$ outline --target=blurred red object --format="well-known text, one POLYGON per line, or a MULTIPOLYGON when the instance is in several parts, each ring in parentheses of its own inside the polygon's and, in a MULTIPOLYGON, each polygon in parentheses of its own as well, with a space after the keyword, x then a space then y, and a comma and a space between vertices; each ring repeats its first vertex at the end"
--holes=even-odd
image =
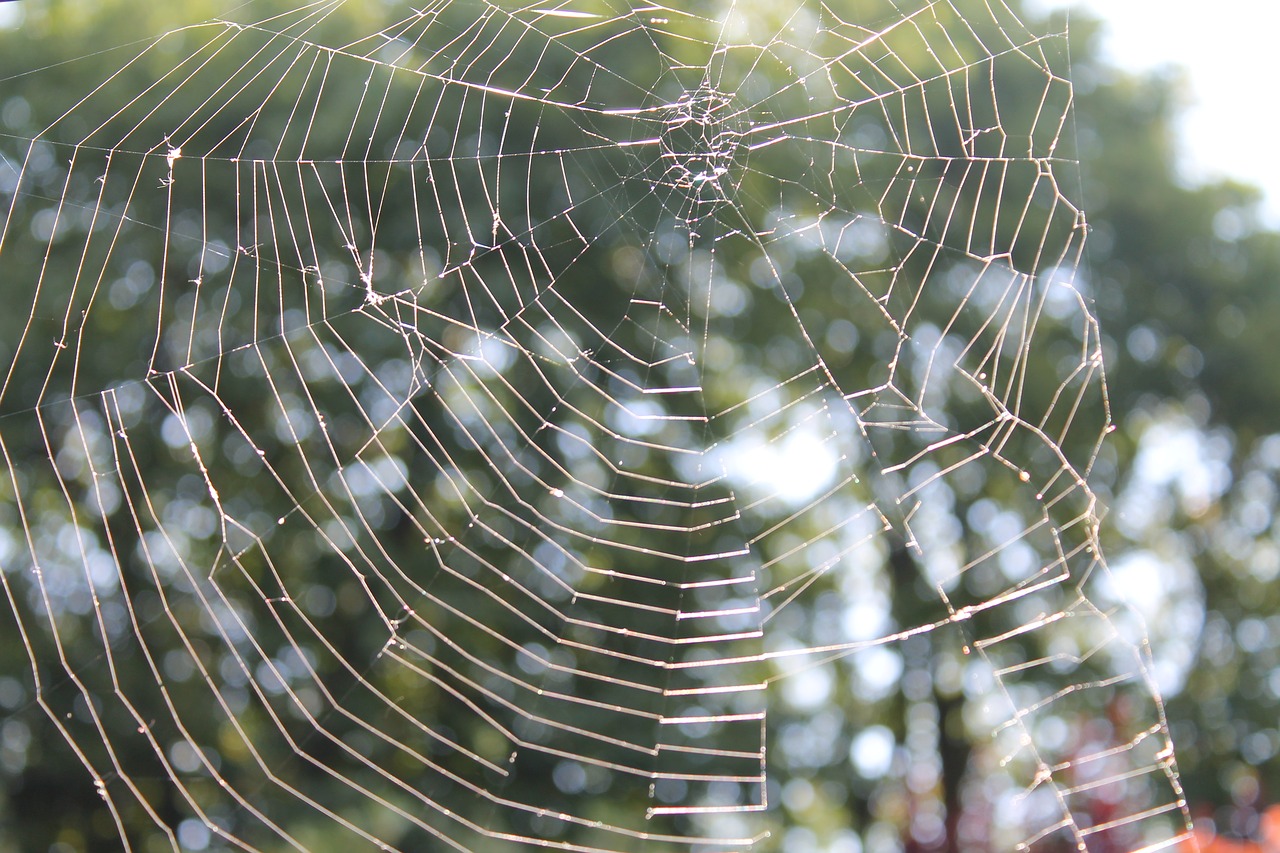
POLYGON ((1184 844, 1180 853, 1193 853, 1197 846, 1201 853, 1280 853, 1280 805, 1274 805, 1267 808, 1260 817, 1256 837, 1251 839, 1236 839, 1219 836, 1210 828, 1198 826, 1195 832, 1196 844, 1189 843, 1184 844))

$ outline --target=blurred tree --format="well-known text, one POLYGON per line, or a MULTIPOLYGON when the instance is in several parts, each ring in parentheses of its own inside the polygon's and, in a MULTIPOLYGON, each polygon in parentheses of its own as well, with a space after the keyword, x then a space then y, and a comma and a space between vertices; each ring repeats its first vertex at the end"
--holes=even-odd
POLYGON ((1082 91, 1078 110, 1086 203, 1096 230, 1088 268, 1108 346, 1111 400, 1121 422, 1107 465, 1115 490, 1111 553, 1128 562, 1152 599, 1146 607, 1155 644, 1166 656, 1165 687, 1188 795, 1229 827, 1235 807, 1257 808, 1280 797, 1277 667, 1280 663, 1280 600, 1274 580, 1280 567, 1274 526, 1280 395, 1280 376, 1267 359, 1280 323, 1280 236, 1260 223, 1258 190, 1230 182, 1190 187, 1180 180, 1175 130, 1179 91, 1176 77, 1125 78, 1085 58, 1076 68, 1098 84, 1082 91), (1144 574, 1133 553, 1149 554, 1160 568, 1155 574, 1144 574))
MULTIPOLYGON (((27 548, 48 553, 97 480, 70 436, 130 434, 129 483, 90 547, 117 560, 130 603, 115 618, 140 624, 147 646, 131 647, 84 601, 59 602, 55 633, 26 574, 5 574, 9 605, 0 652, 1 843, 17 849, 117 850, 120 837, 163 850, 183 825, 201 843, 199 809, 252 846, 351 849, 313 801, 408 848, 429 849, 435 832, 458 833, 452 816, 416 814, 425 795, 495 833, 550 833, 546 814, 509 815, 457 787, 458 779, 567 811, 595 789, 598 771, 530 750, 505 778, 508 745, 475 721, 476 702, 499 711, 533 700, 482 674, 479 659, 519 672, 533 657, 478 629, 529 603, 480 594, 488 571, 521 576, 509 544, 545 549, 507 480, 544 493, 595 479, 600 461, 573 445, 574 422, 546 423, 558 404, 603 423, 608 409, 590 388, 623 396, 629 382, 680 385, 682 364, 657 349, 689 333, 678 321, 701 318, 733 381, 708 390, 712 411, 742 411, 702 430, 670 427, 654 441, 703 447, 726 441, 759 414, 751 395, 804 374, 792 307, 843 387, 873 387, 895 363, 904 389, 930 369, 893 326, 859 319, 877 300, 814 284, 848 276, 832 254, 741 239, 742 223, 706 201, 708 175, 737 155, 693 124, 661 143, 680 175, 609 152, 583 153, 574 168, 603 182, 616 173, 663 191, 584 203, 587 223, 623 223, 590 235, 595 251, 575 255, 575 224, 554 218, 563 184, 530 194, 515 173, 460 168, 430 173, 442 221, 423 224, 392 151, 363 148, 397 133, 360 114, 367 91, 385 91, 382 114, 414 116, 422 89, 344 69, 326 78, 328 104, 347 104, 305 124, 272 112, 247 132, 234 109, 205 111, 208 122, 166 165, 163 145, 129 128, 141 111, 110 115, 194 54, 181 100, 157 98, 147 128, 178 127, 244 58, 195 30, 176 33, 134 63, 139 38, 223 12, 215 2, 174 6, 27 0, 19 27, 0 34, 0 189, 16 198, 2 248, 6 280, 76 282, 96 262, 112 300, 56 288, 34 297, 35 337, 66 343, 65 305, 90 307, 94 357, 41 371, 21 344, 26 308, 0 316, 0 350, 18 360, 0 409, 10 481, 0 508, 8 563, 27 548), (642 377, 605 351, 587 365, 556 358, 553 323, 532 318, 522 343, 541 354, 491 373, 438 365, 402 427, 381 431, 374 446, 360 417, 378 406, 395 370, 362 374, 350 386, 311 380, 349 342, 364 365, 445 364, 443 356, 379 333, 401 321, 395 301, 362 303, 361 275, 420 280, 520 226, 566 270, 557 292, 582 313, 581 337, 603 328, 621 353, 651 352, 656 367, 642 377), (308 222, 313 257, 289 271, 327 306, 257 297, 255 253, 300 234, 266 206, 322 210, 339 187, 369 220, 381 191, 380 257, 343 254, 359 227, 308 222), (635 317, 628 299, 667 279, 691 280, 712 257, 743 303, 732 317, 635 317), (123 248, 85 259, 92 223, 64 238, 46 219, 60 197, 94 198, 93 176, 109 168, 137 178, 130 186, 104 180, 98 210, 118 210, 123 248), (335 493, 325 454, 410 483, 438 483, 429 501, 335 493), (496 471, 458 398, 520 412, 485 441, 540 448, 532 470, 496 471), (195 318, 194 300, 174 299, 170 333, 154 341, 155 285, 205 277, 239 307, 195 318), (408 565, 450 531, 452 573, 422 585, 406 576, 373 591, 362 585, 364 565, 408 565), (67 397, 191 364, 144 402, 124 400, 116 415, 63 404, 67 397), (199 247, 223 240, 220 269, 158 228, 173 197, 206 212, 199 247), (530 221, 478 223, 469 245, 458 239, 497 175, 530 221), (230 159, 294 160, 307 151, 349 152, 355 166, 326 164, 279 181, 230 159), (192 446, 205 448, 227 513, 243 530, 206 530, 207 484, 192 469, 192 446), (299 441, 285 399, 337 414, 331 426, 299 441), (415 667, 418 652, 493 689, 483 696, 415 667), (231 809, 185 740, 207 746, 228 789, 250 793, 231 809), (95 82, 109 86, 55 125, 60 146, 27 147, 95 82), (174 562, 145 530, 165 526, 189 533, 174 562), (703 232, 668 258, 660 251, 683 217, 703 232), (117 768, 105 782, 119 811, 108 811, 82 765, 117 768), (315 630, 327 618, 357 626, 382 619, 403 647, 376 630, 315 630), (445 471, 465 471, 479 497, 450 496, 445 471), (268 472, 322 495, 275 493, 268 472), (509 521, 473 530, 477 506, 509 521), (115 700, 177 710, 165 721, 115 700), (401 745, 427 742, 431 772, 401 745), (401 473, 375 467, 384 459, 409 460, 401 473), (852 335, 830 319, 858 316, 852 335), (457 747, 492 768, 479 774, 457 747), (379 792, 375 810, 357 786, 379 792), (127 742, 98 733, 137 731, 127 742)), ((1083 201, 1094 230, 1081 288, 1097 304, 1118 424, 1092 474, 1118 508, 1104 527, 1123 590, 1147 612, 1204 622, 1199 637, 1174 620, 1151 622, 1188 794, 1239 835, 1277 789, 1277 543, 1272 532, 1280 438, 1273 437, 1280 373, 1257 362, 1279 330, 1280 238, 1256 225, 1256 193, 1235 185, 1187 188, 1176 179, 1173 81, 1124 78, 1098 64, 1093 23, 1076 17, 1071 30, 1077 123, 1067 136, 1083 164, 1083 201), (1143 553, 1173 568, 1143 575, 1143 553)), ((768 742, 777 848, 839 843, 853 829, 870 849, 989 850, 1001 775, 969 641, 1015 629, 1018 613, 1001 608, 976 616, 971 633, 948 628, 815 669, 817 681, 761 665, 757 678, 780 678, 768 742)), ((910 229, 952 249, 957 238, 931 211, 975 209, 970 229, 1007 248, 1016 270, 1041 269, 1041 231, 1076 245, 1060 208, 1023 230, 1027 213, 986 204, 987 187, 956 166, 986 143, 951 122, 956 90, 930 87, 907 119, 885 114, 844 128, 814 117, 795 137, 817 142, 836 132, 932 140, 934 156, 901 199, 888 194, 903 159, 864 156, 856 188, 824 178, 824 145, 762 147, 736 190, 762 233, 782 211, 799 222, 833 201, 901 227, 863 236, 907 280, 926 280, 937 260, 901 237, 910 229)), ((817 647, 847 636, 851 599, 877 602, 866 636, 908 630, 945 616, 932 567, 916 557, 897 522, 865 574, 794 570, 787 556, 848 515, 848 506, 897 497, 874 479, 757 547, 783 594, 810 587, 769 626, 776 643, 817 647)), ((1001 525, 1039 512, 1012 470, 936 479, 937 469, 903 467, 912 487, 937 482, 920 536, 951 529, 965 554, 998 548, 1001 525)), ((500 131, 511 149, 576 151, 583 127, 534 103, 500 111, 464 96, 445 103, 460 119, 431 122, 422 146, 461 158, 500 131)), ((1121 699, 1086 699, 1056 720, 1071 727, 1062 755, 1084 756, 1092 743, 1120 743, 1140 716, 1121 699)), ((1032 63, 998 65, 1002 127, 1036 143, 1036 110, 1056 97, 1032 63)), ((902 27, 860 71, 908 77, 944 48, 902 27)), ((399 19, 389 4, 347 4, 306 34, 335 45, 399 19)), ((957 58, 1011 35, 1016 17, 958 1, 974 29, 951 28, 957 58)), ((610 706, 642 701, 612 681, 541 669, 538 683, 610 706)), ((1068 367, 1044 357, 1026 366, 1024 411, 1051 413, 1068 367)), ((611 825, 655 798, 644 778, 594 795, 590 818, 611 825)), ((561 62, 565 90, 580 83, 573 61, 502 32, 519 62, 488 69, 498 78, 561 62)), ((1085 467, 1109 415, 1088 395, 1062 449, 1085 467)), ((622 620, 606 603, 621 582, 584 578, 570 604, 581 622, 622 620)), ((512 269, 529 260, 516 239, 471 266, 481 279, 518 287, 512 269)), ((918 339, 938 338, 958 293, 937 285, 925 293, 918 339)), ((589 82, 599 100, 655 71, 617 48, 618 79, 589 82)), ((887 460, 911 460, 922 438, 884 429, 868 445, 887 460)), ((780 116, 831 95, 816 85, 758 97, 780 116)), ((522 733, 530 740, 596 724, 588 712, 561 716, 542 700, 546 731, 522 733)), ((433 318, 474 313, 460 287, 423 298, 433 318)), ((872 28, 893 18, 893 4, 850 0, 843 16, 872 28)), ((975 572, 955 591, 959 600, 991 600, 1008 581, 975 572)), ((948 400, 955 430, 991 417, 988 399, 948 400)), ((632 764, 634 756, 601 744, 635 735, 605 727, 588 739, 605 762, 632 764)), ((301 100, 309 84, 281 53, 279 101, 301 100)), ((630 616, 633 635, 609 641, 639 657, 658 619, 630 616)), ((1039 331, 1049 353, 1081 345, 1064 319, 1039 331)), ((440 16, 437 32, 468 32, 467 3, 440 16)), ((884 289, 889 315, 907 317, 912 289, 884 289)), ((947 333, 980 339, 988 304, 947 333)), ((637 465, 649 478, 679 479, 656 452, 637 465)), ((710 37, 691 22, 686 58, 695 68, 710 37)), ((1079 813, 1100 824, 1116 804, 1080 797, 1079 813)), ((579 843, 619 843, 585 825, 561 830, 579 843)), ((660 507, 627 508, 632 522, 671 523, 660 507)), ((249 103, 274 81, 254 75, 232 105, 249 103)), ((610 679, 641 682, 651 676, 614 659, 610 679)), ((784 78, 793 71, 775 58, 747 82, 784 78)), ((804 402, 809 385, 776 388, 779 402, 804 402)), ((676 609, 682 601, 655 587, 648 605, 676 609)), ((1092 849, 1118 849, 1132 839, 1099 833, 1092 849)), ((1012 658, 1048 654, 1032 635, 1012 658)), ((662 412, 693 416, 673 394, 662 412)), ((545 639, 530 619, 523 649, 545 639)), ((1014 438, 1009 458, 1038 458, 1014 438)), ((559 672, 592 665, 567 653, 559 672)), ((1050 675, 1030 675, 1027 690, 1044 690, 1050 675)), ((609 139, 615 116, 589 129, 609 139)), ((261 3, 238 14, 265 20, 261 3)), ((167 225, 190 236, 193 219, 167 225)))

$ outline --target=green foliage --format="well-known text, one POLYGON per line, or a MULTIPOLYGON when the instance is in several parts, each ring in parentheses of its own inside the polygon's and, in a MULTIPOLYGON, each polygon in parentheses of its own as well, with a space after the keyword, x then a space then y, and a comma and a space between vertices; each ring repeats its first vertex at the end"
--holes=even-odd
MULTIPOLYGON (((900 26, 841 65, 777 88, 894 19, 898 3, 850 0, 840 27, 719 58, 723 89, 774 117, 806 115, 790 143, 746 152, 710 131, 716 98, 698 95, 719 22, 689 18, 673 26, 664 61, 619 39, 608 78, 576 60, 600 40, 567 17, 542 21, 561 35, 550 51, 510 27, 484 30, 488 55, 452 46, 474 23, 468 3, 452 4, 411 47, 349 41, 401 19, 391 4, 344 4, 318 22, 285 15, 251 31, 207 23, 220 4, 27 3, 19 28, 0 34, 0 162, 24 169, 3 240, 4 277, 20 284, 22 309, 0 313, 0 351, 17 359, 0 401, 0 435, 10 476, 0 482, 0 524, 9 541, 0 665, 0 843, 16 849, 168 849, 182 820, 206 816, 254 848, 344 850, 361 841, 311 805, 407 849, 432 849, 440 833, 482 850, 510 832, 616 847, 615 825, 653 833, 701 830, 683 816, 627 823, 651 804, 700 794, 650 789, 651 772, 710 773, 691 732, 656 723, 662 714, 758 711, 725 698, 677 709, 659 693, 650 659, 680 660, 665 612, 726 606, 727 594, 653 582, 696 577, 677 557, 732 551, 753 529, 785 530, 750 542, 770 586, 771 645, 735 640, 748 664, 705 677, 696 666, 662 674, 664 689, 704 688, 718 678, 770 682, 768 849, 784 849, 796 827, 828 841, 851 829, 891 850, 926 800, 945 814, 949 843, 999 843, 983 811, 1027 765, 1001 769, 990 670, 1007 667, 1021 708, 1055 689, 1047 656, 1092 648, 1108 624, 1072 599, 1099 575, 1089 492, 1077 488, 1114 416, 1119 425, 1092 472, 1122 508, 1153 488, 1137 459, 1165 422, 1185 423, 1226 471, 1209 495, 1166 489, 1147 518, 1108 525, 1111 557, 1145 549, 1194 565, 1207 616, 1195 668, 1172 684, 1170 714, 1192 803, 1225 805, 1244 788, 1277 790, 1276 554, 1269 521, 1275 504, 1277 372, 1257 360, 1279 332, 1280 237, 1253 226, 1255 191, 1229 184, 1187 189, 1176 180, 1171 82, 1117 78, 1095 65, 1089 22, 1073 23, 1072 63, 1098 84, 1076 95, 1074 128, 1037 120, 1066 113, 1073 95, 1065 80, 1043 75, 1045 45, 1000 4, 941 4, 932 27, 900 26), (867 438, 842 451, 840 497, 802 513, 770 503, 749 521, 718 515, 734 485, 666 489, 661 501, 613 501, 625 470, 671 485, 686 475, 671 448, 726 447, 751 424, 775 440, 811 422, 853 438, 830 388, 872 389, 855 403, 867 438), (1071 576, 1065 605, 1045 592, 985 606, 1029 585, 991 558, 953 582, 914 556, 900 513, 841 564, 813 543, 911 488, 931 501, 914 528, 958 563, 999 550, 1011 529, 1071 576), (828 694, 813 704, 785 661, 756 660, 759 651, 827 646, 861 600, 889 633, 947 621, 949 608, 977 607, 973 619, 815 667, 828 694), (1009 342, 1029 336, 1024 310, 1083 249, 1084 221, 1045 169, 1066 179, 1075 140, 1092 232, 1081 287, 1101 317, 1101 334, 1076 303, 1046 314, 1027 359, 1009 342), (51 555, 42 572, 83 572, 75 540, 119 569, 110 625, 87 600, 41 601, 28 553, 51 555), (663 423, 639 443, 592 429, 639 388, 682 387, 715 373, 700 399, 666 395, 663 423), (485 94, 445 82, 465 66, 496 89, 521 90, 535 62, 545 75, 544 97, 495 110, 485 94), (940 341, 976 382, 950 381, 943 401, 930 397, 931 351, 911 341, 940 341), (581 140, 642 137, 667 110, 659 158, 581 140), (1037 607, 1074 617, 1016 643, 973 645, 1035 620, 1037 607), (326 65, 324 112, 300 122, 287 107, 320 96, 297 58, 326 65), (867 732, 890 734, 898 758, 886 769, 855 758, 867 732), (859 88, 897 94, 852 111, 822 111, 859 88), (599 538, 581 519, 608 506, 618 526, 599 538), (579 113, 564 105, 631 103, 637 114, 579 113), (986 431, 1003 407, 1036 430, 986 431), (276 30, 348 49, 301 53, 276 30), (244 74, 245 50, 278 51, 260 74, 244 74), (407 75, 356 58, 394 50, 407 75), (507 811, 467 786, 538 807, 507 811), (517 731, 480 723, 477 710, 523 723, 517 731), (1106 351, 1110 394, 1104 397, 1094 353, 1106 351), (666 744, 666 756, 637 755, 633 741, 666 744), (864 240, 845 261, 841 227, 864 240), (662 528, 695 530, 676 543, 653 536, 662 528), (604 538, 629 553, 624 578, 604 538), (940 434, 966 439, 920 457, 940 434), (1001 302, 1021 271, 1027 295, 1001 302), (103 472, 121 472, 116 494, 103 492, 103 472), (198 743, 225 785, 185 747, 198 743), (502 149, 541 157, 469 157, 502 149), (905 158, 887 140, 917 139, 905 158), (600 760, 564 772, 576 753, 600 760), (817 351, 831 386, 809 369, 817 351)), ((1046 744, 1065 725, 1064 762, 1091 743, 1136 743, 1155 712, 1137 692, 1080 689, 1030 724, 1046 744)), ((756 724, 717 732, 745 779, 761 746, 756 724)), ((1081 662, 1070 684, 1103 677, 1103 653, 1081 662)), ((777 33, 781 10, 762 4, 752 25, 777 33)))

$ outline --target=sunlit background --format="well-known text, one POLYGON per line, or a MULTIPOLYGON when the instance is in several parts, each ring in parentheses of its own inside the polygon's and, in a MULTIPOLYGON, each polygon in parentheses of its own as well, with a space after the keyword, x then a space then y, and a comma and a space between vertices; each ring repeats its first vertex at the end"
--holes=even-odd
POLYGON ((1253 0, 1217 0, 1208 15, 1204 4, 1186 0, 1036 0, 1041 9, 1065 8, 1079 10, 1106 22, 1103 50, 1106 59, 1123 69, 1134 72, 1165 71, 1182 76, 1185 108, 1180 124, 1186 180, 1194 182, 1230 176, 1266 189, 1266 224, 1280 226, 1280 158, 1275 157, 1275 141, 1280 130, 1280 112, 1274 107, 1277 77, 1276 36, 1280 29, 1280 4, 1253 0))
MULTIPOLYGON (((1268 617, 1261 598, 1248 596, 1249 582, 1267 587, 1280 573, 1280 553, 1268 539, 1275 500, 1274 475, 1280 468, 1280 437, 1266 415, 1275 405, 1252 385, 1238 397, 1261 403, 1237 435, 1222 427, 1236 415, 1199 391, 1213 388, 1213 363, 1230 353, 1267 356, 1240 337, 1252 310, 1246 303, 1188 319, 1207 330, 1201 339, 1154 311, 1169 294, 1141 287, 1146 269, 1134 275, 1123 298, 1111 286, 1117 266, 1140 267, 1130 258, 1108 265, 1111 246, 1129 242, 1151 252, 1158 243, 1130 233, 1109 233, 1105 207, 1082 192, 1084 207, 1101 233, 1077 283, 1097 301, 1104 333, 1115 334, 1107 361, 1117 387, 1144 385, 1143 369, 1166 367, 1175 389, 1151 386, 1129 396, 1113 413, 1120 430, 1102 457, 1094 478, 1102 483, 1122 469, 1105 501, 1108 533, 1127 544, 1108 551, 1113 572, 1103 603, 1123 596, 1145 621, 1153 640, 1154 677, 1171 701, 1174 736, 1195 769, 1197 740, 1238 758, 1214 764, 1201 755, 1199 768, 1215 768, 1212 783, 1203 769, 1187 773, 1195 816, 1216 815, 1217 829, 1238 839, 1260 835, 1258 818, 1280 795, 1246 768, 1274 766, 1280 741, 1267 699, 1256 704, 1260 718, 1246 726, 1236 682, 1220 675, 1233 655, 1262 662, 1280 642, 1280 617, 1268 617), (1230 570, 1249 617, 1213 607, 1238 590, 1225 585, 1230 570), (1117 321, 1116 299, 1129 301, 1136 319, 1129 325, 1117 321), (1231 805, 1207 800, 1211 786, 1229 792, 1231 805), (1217 548, 1223 565, 1204 571, 1205 553, 1217 548), (1204 722, 1187 723, 1192 707, 1205 707, 1204 722), (1217 335, 1246 349, 1213 348, 1217 335), (1221 694, 1207 695, 1203 686, 1217 677, 1221 694)), ((1019 7, 1047 12, 1062 8, 1105 21, 1101 58, 1126 72, 1174 78, 1183 108, 1177 121, 1180 178, 1188 188, 1227 178, 1264 189, 1263 224, 1280 228, 1280 160, 1271 154, 1280 124, 1273 106, 1274 38, 1280 27, 1280 3, 1219 0, 1210 8, 1179 0, 1028 0, 1019 7)), ((807 502, 829 487, 835 451, 819 430, 805 427, 764 443, 739 442, 722 447, 720 463, 740 483, 794 502, 807 502)), ((895 759, 894 732, 879 723, 862 727, 845 752, 867 780, 888 776, 895 759)), ((781 681, 782 699, 799 715, 816 718, 840 687, 825 668, 810 668, 781 681)), ((903 679, 902 660, 887 650, 873 649, 859 658, 866 694, 890 693, 903 679)), ((860 605, 848 609, 846 631, 858 641, 886 631, 886 602, 859 590, 860 605)), ((1214 236, 1234 252, 1245 233, 1228 201, 1212 221, 1214 236)), ((784 793, 784 800, 795 813, 813 814, 814 789, 803 779, 784 793)), ((1273 670, 1269 681, 1242 670, 1237 683, 1244 689, 1280 697, 1280 670, 1273 670)), ((0 2, 0 27, 19 25, 22 3, 0 2)), ((1238 264, 1255 280, 1265 273, 1259 249, 1238 264)), ((783 744, 797 754, 819 752, 795 736, 783 744)), ((507 350, 482 354, 498 370, 507 350)), ((1115 620, 1126 631, 1139 629, 1120 613, 1115 620)), ((1231 279, 1204 276, 1209 288, 1231 279)), ((1171 216, 1166 210, 1151 210, 1150 220, 1171 216)), ((1091 84, 1086 72, 1076 84, 1086 90, 1091 84)), ((1180 281, 1168 280, 1168 290, 1177 294, 1180 281)), ((733 284, 717 292, 734 295, 733 284)), ((726 315, 734 306, 716 305, 726 315)))

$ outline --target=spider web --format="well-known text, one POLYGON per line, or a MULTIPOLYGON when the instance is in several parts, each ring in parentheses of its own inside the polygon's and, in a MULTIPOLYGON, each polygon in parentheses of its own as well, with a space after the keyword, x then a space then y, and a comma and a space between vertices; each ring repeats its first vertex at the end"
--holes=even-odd
POLYGON ((1076 269, 1088 227, 1062 187, 1074 164, 1057 153, 1071 113, 1064 34, 1036 35, 1000 2, 723 3, 700 12, 606 0, 493 5, 459 0, 377 13, 323 1, 273 15, 250 3, 238 16, 160 34, 5 158, 1 247, 14 306, 0 327, 8 362, 0 395, 5 587, 32 669, 34 699, 76 751, 126 847, 151 839, 197 849, 505 849, 742 849, 779 843, 775 761, 788 762, 784 729, 823 705, 845 707, 850 728, 872 725, 873 685, 924 655, 925 693, 902 680, 912 716, 897 751, 912 836, 936 843, 942 820, 940 721, 916 719, 929 683, 950 684, 974 747, 962 779, 986 849, 1163 849, 1186 839, 1187 814, 1145 639, 1108 587, 1089 472, 1110 429, 1099 332, 1076 269))

